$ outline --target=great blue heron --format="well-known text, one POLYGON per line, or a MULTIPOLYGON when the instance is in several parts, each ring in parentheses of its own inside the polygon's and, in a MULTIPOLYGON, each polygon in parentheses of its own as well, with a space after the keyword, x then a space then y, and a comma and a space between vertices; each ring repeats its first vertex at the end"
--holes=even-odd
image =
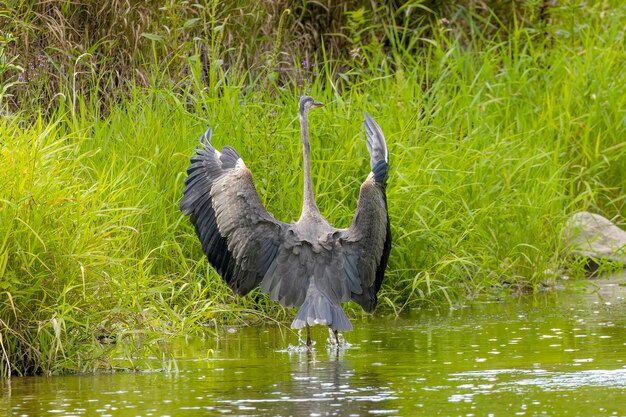
POLYGON ((305 95, 299 102, 299 107, 304 163, 304 197, 300 220, 289 224, 276 220, 263 206, 254 185, 251 173, 235 149, 225 145, 220 153, 211 144, 212 131, 210 127, 200 139, 202 147, 197 147, 187 171, 184 194, 180 207, 184 214, 189 215, 208 260, 235 293, 245 295, 259 284, 262 291, 286 307, 301 307, 290 327, 296 329, 307 328, 307 346, 311 345, 310 326, 317 324, 330 326, 338 343, 338 332, 351 330, 352 326, 340 304, 351 299, 361 305, 367 313, 373 312, 391 248, 391 236, 385 189, 389 170, 387 146, 381 129, 369 115, 365 114, 366 142, 370 157, 371 172, 361 186, 357 208, 350 227, 345 229, 335 229, 322 217, 314 199, 310 168, 310 149, 308 127, 308 110, 324 105, 305 95))

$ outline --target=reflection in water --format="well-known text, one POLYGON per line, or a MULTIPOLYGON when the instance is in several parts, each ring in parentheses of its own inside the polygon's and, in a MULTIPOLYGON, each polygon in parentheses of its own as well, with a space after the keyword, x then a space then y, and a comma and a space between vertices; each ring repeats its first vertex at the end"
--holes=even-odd
POLYGON ((352 353, 358 354, 358 350, 350 351, 350 347, 327 346, 326 352, 310 351, 306 349, 288 349, 278 351, 284 356, 280 359, 289 363, 288 378, 280 378, 280 372, 276 372, 272 375, 266 375, 266 379, 275 379, 274 383, 256 395, 239 396, 235 393, 222 399, 221 402, 226 406, 236 406, 240 411, 245 410, 266 415, 319 415, 338 416, 361 415, 376 413, 392 414, 396 411, 390 403, 395 398, 392 391, 385 387, 377 372, 368 372, 359 376, 350 357, 352 353))
POLYGON ((230 329, 217 341, 191 340, 176 347, 178 372, 152 372, 42 378, 18 378, 1 382, 2 400, 0 414, 29 416, 52 415, 136 416, 255 415, 259 416, 470 415, 626 415, 626 365, 623 361, 626 351, 626 304, 624 300, 626 289, 615 282, 604 283, 596 292, 563 291, 502 303, 486 303, 451 311, 420 311, 398 319, 373 318, 355 325, 356 330, 345 335, 350 343, 340 349, 328 347, 320 340, 314 352, 285 348, 297 338, 272 327, 230 329), (208 349, 215 353, 207 358, 208 349))

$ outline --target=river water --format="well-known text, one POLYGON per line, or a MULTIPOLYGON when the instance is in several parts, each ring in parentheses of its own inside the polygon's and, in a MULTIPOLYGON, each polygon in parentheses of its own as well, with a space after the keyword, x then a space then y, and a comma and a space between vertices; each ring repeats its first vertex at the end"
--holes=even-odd
POLYGON ((312 329, 317 343, 312 353, 290 347, 298 342, 293 332, 275 326, 225 329, 218 340, 189 340, 176 347, 175 371, 159 371, 78 376, 13 378, 1 383, 0 413, 18 416, 344 416, 626 416, 626 298, 625 276, 619 276, 569 288, 501 302, 474 303, 459 309, 421 310, 399 318, 373 317, 365 321, 353 321, 356 330, 345 334, 347 345, 339 349, 327 345, 327 331, 319 326, 312 329))

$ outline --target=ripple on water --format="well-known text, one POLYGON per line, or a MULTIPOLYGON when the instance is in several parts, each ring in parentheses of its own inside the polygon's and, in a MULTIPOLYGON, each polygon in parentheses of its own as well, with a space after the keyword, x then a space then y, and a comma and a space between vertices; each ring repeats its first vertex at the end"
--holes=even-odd
MULTIPOLYGON (((550 372, 542 369, 532 370, 503 369, 499 370, 472 371, 452 374, 451 381, 469 381, 478 379, 491 382, 491 384, 483 384, 478 386, 482 389, 486 389, 492 392, 501 392, 525 386, 535 386, 547 391, 556 390, 570 390, 589 386, 615 388, 626 388, 626 368, 611 370, 587 370, 572 372, 550 372)), ((471 384, 461 384, 456 388, 463 389, 469 389, 475 387, 471 384)), ((590 359, 580 359, 585 362, 590 359)))
POLYGON ((615 370, 586 370, 575 372, 554 372, 548 373, 537 378, 524 379, 511 382, 510 385, 516 386, 526 386, 531 385, 538 386, 546 390, 568 390, 593 386, 597 387, 626 388, 626 369, 617 369, 615 370))

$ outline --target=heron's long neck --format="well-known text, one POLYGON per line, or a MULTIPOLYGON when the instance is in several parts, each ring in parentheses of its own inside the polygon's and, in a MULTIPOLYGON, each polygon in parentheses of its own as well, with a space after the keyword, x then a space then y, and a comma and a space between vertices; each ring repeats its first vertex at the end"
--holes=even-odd
POLYGON ((308 214, 319 214, 319 210, 316 205, 314 197, 311 175, 310 160, 310 149, 307 114, 305 113, 304 115, 300 115, 300 119, 302 139, 303 148, 304 170, 304 197, 301 218, 308 214))

